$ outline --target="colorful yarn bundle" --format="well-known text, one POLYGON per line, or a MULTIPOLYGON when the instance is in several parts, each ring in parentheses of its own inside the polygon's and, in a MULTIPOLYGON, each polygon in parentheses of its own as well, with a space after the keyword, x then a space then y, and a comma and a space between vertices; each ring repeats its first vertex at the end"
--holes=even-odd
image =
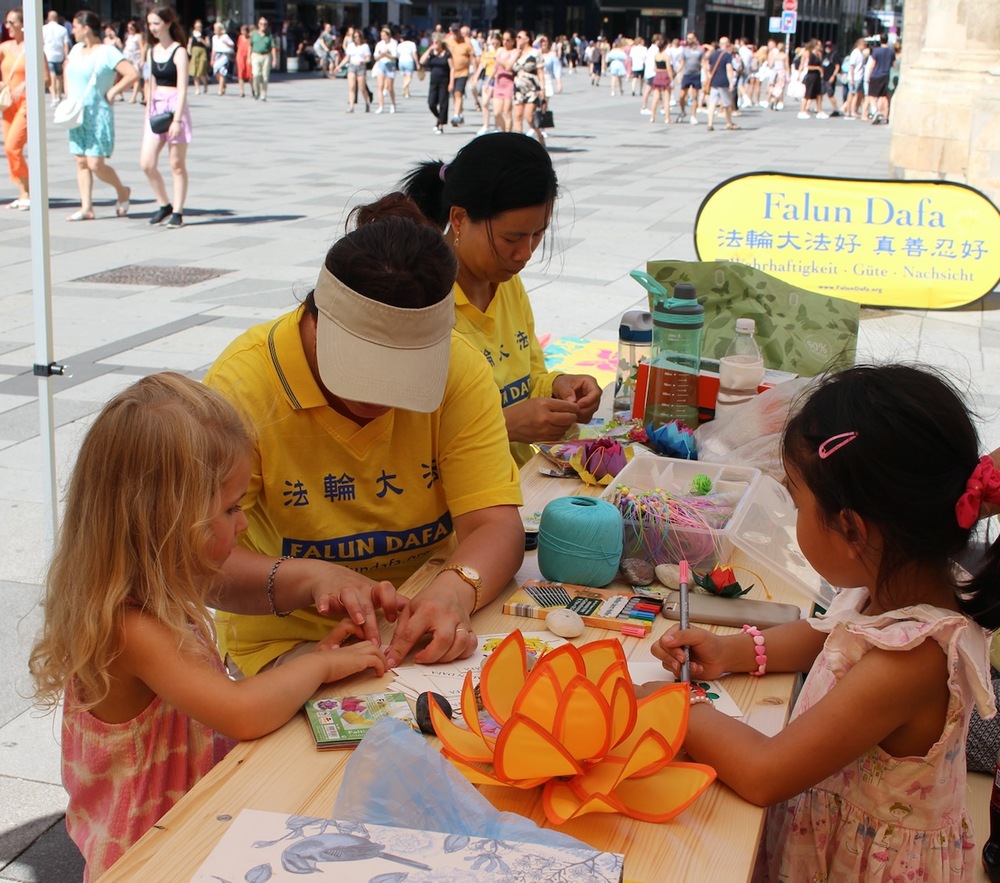
POLYGON ((594 498, 574 496, 559 498, 548 503, 542 513, 538 534, 538 562, 541 573, 547 580, 602 588, 615 578, 622 557, 623 539, 622 517, 618 509, 608 502, 594 498))
POLYGON ((693 565, 719 560, 720 545, 714 532, 724 529, 732 516, 737 502, 730 493, 713 493, 698 495, 675 495, 661 489, 651 491, 635 490, 619 484, 610 500, 621 514, 630 538, 625 551, 626 556, 643 558, 654 563, 675 563, 685 558, 693 565))

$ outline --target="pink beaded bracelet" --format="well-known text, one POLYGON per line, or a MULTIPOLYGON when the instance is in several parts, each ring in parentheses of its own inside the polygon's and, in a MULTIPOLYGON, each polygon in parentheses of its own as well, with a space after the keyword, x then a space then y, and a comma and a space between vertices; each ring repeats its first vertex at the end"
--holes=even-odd
POLYGON ((750 674, 754 676, 761 676, 765 674, 768 659, 766 654, 765 639, 762 633, 756 626, 745 624, 742 628, 743 632, 749 634, 752 638, 754 645, 755 661, 758 667, 756 671, 751 671, 750 674))

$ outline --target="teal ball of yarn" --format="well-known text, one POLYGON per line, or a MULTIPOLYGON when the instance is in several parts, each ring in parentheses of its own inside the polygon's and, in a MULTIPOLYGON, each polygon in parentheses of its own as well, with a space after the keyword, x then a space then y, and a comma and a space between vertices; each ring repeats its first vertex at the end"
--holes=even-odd
POLYGON ((549 580, 593 587, 603 587, 610 583, 617 574, 623 550, 623 526, 621 514, 615 506, 606 501, 588 497, 573 496, 553 500, 543 509, 538 530, 538 563, 542 575, 549 580))

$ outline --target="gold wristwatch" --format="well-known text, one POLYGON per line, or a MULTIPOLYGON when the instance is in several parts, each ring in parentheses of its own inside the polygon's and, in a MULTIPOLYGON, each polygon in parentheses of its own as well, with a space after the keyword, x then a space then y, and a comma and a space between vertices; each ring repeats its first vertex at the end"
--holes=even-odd
POLYGON ((442 568, 441 572, 453 571, 464 581, 474 589, 475 593, 475 600, 474 605, 470 613, 474 613, 479 609, 482 598, 482 580, 477 570, 465 565, 454 564, 442 568))

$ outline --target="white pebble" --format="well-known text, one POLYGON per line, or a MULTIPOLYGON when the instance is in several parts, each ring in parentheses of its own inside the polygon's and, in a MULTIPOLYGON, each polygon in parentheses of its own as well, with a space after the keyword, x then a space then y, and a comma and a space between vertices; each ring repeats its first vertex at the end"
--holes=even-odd
POLYGON ((656 577, 665 587, 672 589, 679 589, 679 566, 675 564, 666 563, 657 565, 654 569, 656 577))
POLYGON ((545 618, 546 627, 556 635, 566 638, 574 638, 582 635, 585 629, 585 625, 581 617, 574 611, 567 609, 557 609, 549 612, 545 618))

